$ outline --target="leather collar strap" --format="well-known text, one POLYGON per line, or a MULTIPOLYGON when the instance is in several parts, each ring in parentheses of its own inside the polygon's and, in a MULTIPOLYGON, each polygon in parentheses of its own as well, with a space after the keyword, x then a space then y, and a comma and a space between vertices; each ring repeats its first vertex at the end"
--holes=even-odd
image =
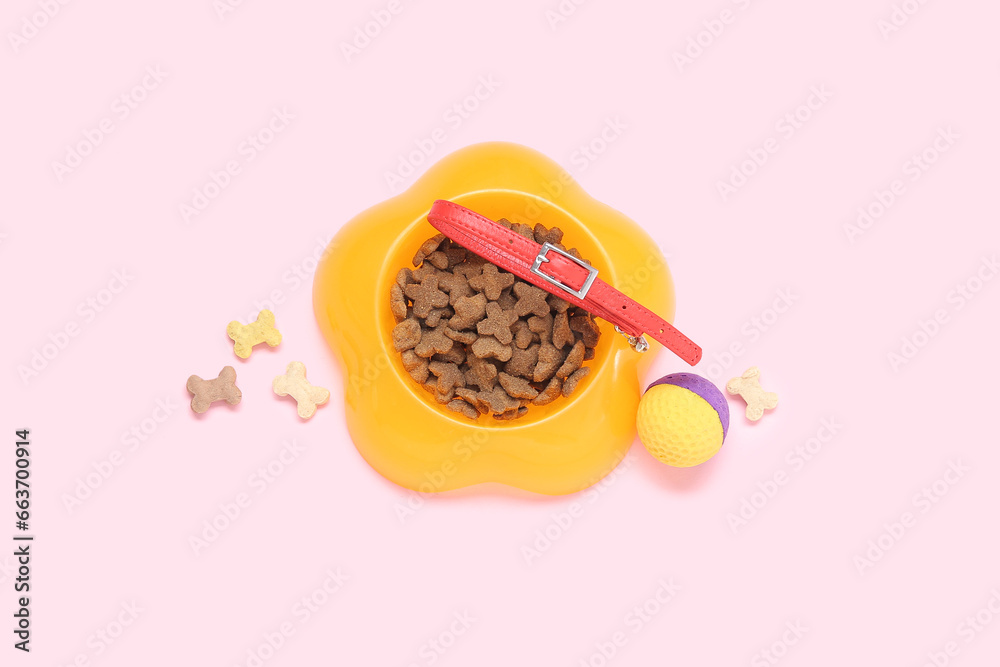
POLYGON ((526 281, 559 297, 615 325, 628 335, 637 338, 645 333, 662 344, 692 366, 701 361, 702 349, 663 319, 598 278, 596 269, 551 244, 539 244, 473 211, 447 200, 437 200, 432 207, 427 219, 436 229, 462 246, 526 281))

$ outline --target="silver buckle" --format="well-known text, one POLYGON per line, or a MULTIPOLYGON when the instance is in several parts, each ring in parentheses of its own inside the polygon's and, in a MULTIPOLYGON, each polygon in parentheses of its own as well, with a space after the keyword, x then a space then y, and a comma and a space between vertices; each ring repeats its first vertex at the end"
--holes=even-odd
POLYGON ((530 271, 567 292, 580 299, 585 299, 598 273, 597 269, 546 241, 542 246, 537 255, 530 271), (545 274, 540 271, 541 264, 550 261, 546 255, 550 251, 554 251, 589 271, 588 276, 579 290, 575 290, 549 275, 545 274))

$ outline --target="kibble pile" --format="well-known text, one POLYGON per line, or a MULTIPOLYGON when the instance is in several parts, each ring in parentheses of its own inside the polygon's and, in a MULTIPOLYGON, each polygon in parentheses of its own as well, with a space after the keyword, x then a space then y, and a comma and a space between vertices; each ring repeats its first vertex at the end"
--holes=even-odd
MULTIPOLYGON (((410 375, 446 407, 471 419, 488 414, 501 421, 524 417, 531 405, 547 405, 561 396, 568 398, 591 369, 582 363, 593 358, 601 333, 591 314, 503 270, 440 234, 425 241, 412 260, 415 269, 401 268, 390 291, 390 307, 397 323, 392 332, 393 343, 410 375)), ((578 250, 561 245, 563 233, 558 227, 530 226, 501 219, 497 222, 538 243, 549 242, 581 260, 578 250)))

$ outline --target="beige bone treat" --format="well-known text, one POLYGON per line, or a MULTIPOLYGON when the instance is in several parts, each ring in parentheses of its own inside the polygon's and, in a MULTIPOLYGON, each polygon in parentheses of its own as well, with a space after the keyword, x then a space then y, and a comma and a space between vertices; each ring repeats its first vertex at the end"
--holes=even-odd
POLYGON ((299 416, 304 419, 308 419, 316 412, 317 406, 326 403, 330 397, 330 393, 327 389, 311 385, 306 378, 306 367, 300 362, 294 361, 288 364, 285 374, 275 377, 272 384, 273 391, 279 396, 292 396, 296 401, 298 405, 297 411, 299 416))
POLYGON ((234 342, 234 352, 240 358, 245 359, 249 357, 253 347, 261 343, 266 343, 271 347, 277 346, 282 340, 281 334, 275 327, 275 317, 271 311, 266 309, 260 311, 255 322, 245 325, 235 320, 230 322, 227 327, 227 334, 234 342))
POLYGON ((231 366, 225 366, 217 378, 210 380, 204 380, 196 375, 192 375, 188 378, 186 386, 188 390, 193 396, 191 403, 192 410, 196 413, 201 414, 207 411, 213 402, 224 400, 230 405, 236 405, 240 403, 242 396, 240 389, 235 385, 236 375, 235 369, 231 366))
POLYGON ((728 393, 735 395, 739 395, 747 402, 746 417, 751 421, 758 421, 763 415, 765 410, 775 408, 778 403, 778 394, 764 391, 760 385, 759 378, 760 372, 757 367, 751 367, 740 377, 731 379, 726 386, 728 393))

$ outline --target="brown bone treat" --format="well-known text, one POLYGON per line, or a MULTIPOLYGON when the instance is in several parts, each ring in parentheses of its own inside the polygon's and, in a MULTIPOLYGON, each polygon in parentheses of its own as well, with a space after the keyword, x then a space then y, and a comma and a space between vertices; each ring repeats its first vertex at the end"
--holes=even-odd
POLYGON ((427 381, 429 375, 428 360, 420 357, 412 349, 402 352, 402 360, 404 368, 417 382, 422 384, 427 381))
POLYGON ((455 316, 450 319, 449 327, 456 331, 470 328, 485 316, 486 311, 487 299, 485 295, 481 294, 476 294, 475 296, 458 298, 454 304, 455 316))
POLYGON ((427 359, 422 358, 416 355, 414 351, 411 349, 401 352, 401 359, 405 370, 409 371, 420 366, 424 366, 428 363, 427 359))
POLYGON ((520 408, 513 408, 501 413, 496 413, 491 416, 496 420, 501 421, 508 421, 516 419, 517 413, 520 408))
POLYGON ((511 326, 511 330, 514 334, 514 342, 517 348, 524 350, 528 348, 534 340, 535 336, 528 326, 527 322, 523 319, 519 319, 511 326))
POLYGON ((424 263, 421 267, 411 271, 414 281, 412 282, 420 283, 428 277, 431 276, 436 276, 440 277, 443 272, 438 269, 429 263, 424 263))
POLYGON ((510 397, 502 387, 497 386, 488 391, 480 391, 477 397, 477 403, 486 407, 489 411, 495 413, 502 413, 520 407, 520 402, 510 397))
POLYGON ((478 400, 478 392, 468 388, 456 388, 455 393, 456 396, 470 403, 477 412, 481 414, 488 414, 489 410, 488 406, 482 402, 478 400))
POLYGON ((518 299, 513 295, 511 287, 502 291, 499 297, 496 301, 504 310, 513 310, 518 299))
POLYGON ((390 309, 397 324, 407 318, 407 303, 402 289, 398 283, 393 283, 390 289, 390 309))
POLYGON ((453 400, 455 395, 455 390, 453 388, 448 391, 443 393, 438 391, 435 392, 435 397, 438 403, 446 404, 453 400))
POLYGON ((454 344, 454 341, 446 336, 442 331, 446 328, 442 326, 434 329, 424 330, 421 335, 420 339, 414 349, 418 356, 428 358, 436 354, 442 354, 448 352, 454 344))
POLYGON ((496 221, 496 222, 501 225, 507 228, 508 229, 512 229, 513 225, 510 221, 505 218, 501 218, 496 221))
POLYGON ((449 304, 454 308, 455 305, 460 298, 475 296, 475 291, 468 285, 468 281, 463 278, 461 282, 456 285, 449 293, 449 304))
POLYGON ((449 301, 448 296, 438 288, 438 277, 434 275, 428 275, 418 284, 408 284, 404 291, 407 297, 413 300, 413 312, 419 318, 426 318, 432 308, 442 308, 448 306, 449 301))
POLYGON ((459 265, 466 259, 467 253, 465 249, 458 245, 450 247, 444 251, 448 260, 447 269, 453 269, 459 265))
POLYGON ((439 286, 443 291, 448 292, 450 305, 454 306, 458 298, 471 296, 475 293, 469 285, 467 280, 464 276, 452 273, 443 273, 439 278, 439 286))
POLYGON ((547 315, 543 317, 535 316, 528 318, 528 326, 531 331, 538 334, 541 342, 551 342, 554 321, 552 315, 547 315))
POLYGON ((469 254, 464 262, 455 268, 455 274, 464 276, 468 279, 477 276, 481 274, 484 266, 489 263, 485 258, 473 254, 469 254))
POLYGON ((430 361, 429 366, 430 372, 435 375, 438 379, 437 389, 438 393, 445 393, 457 387, 465 387, 465 379, 457 364, 438 361, 430 361))
POLYGON ((580 368, 566 379, 563 384, 562 393, 564 397, 570 397, 575 391, 580 381, 590 373, 591 369, 589 366, 580 368))
POLYGON ((191 409, 196 413, 201 414, 207 411, 211 404, 220 400, 224 400, 230 405, 236 405, 240 403, 242 396, 240 389, 236 385, 236 372, 232 366, 225 366, 217 377, 211 380, 204 380, 196 375, 191 375, 188 379, 186 385, 187 390, 193 395, 191 402, 191 409))
POLYGON ((445 406, 452 411, 457 412, 470 419, 477 420, 480 415, 479 411, 469 403, 464 400, 458 399, 454 399, 445 406))
POLYGON ((413 275, 412 270, 406 267, 404 267, 397 273, 396 282, 402 289, 409 283, 417 282, 413 275))
POLYGON ((530 225, 522 223, 514 223, 511 230, 529 240, 534 241, 534 236, 533 229, 530 225))
POLYGON ((569 325, 569 319, 566 311, 556 315, 554 319, 552 334, 552 343, 556 348, 561 349, 567 344, 572 344, 576 342, 575 336, 569 325))
POLYGON ((444 234, 438 234, 423 243, 416 253, 413 258, 413 266, 420 266, 426 257, 436 250, 446 238, 444 234))
POLYGON ((554 401, 561 395, 563 382, 561 379, 554 377, 549 382, 545 389, 536 396, 532 401, 533 404, 539 406, 546 405, 554 401))
POLYGON ((442 251, 438 250, 431 253, 426 257, 425 261, 429 263, 436 268, 443 270, 447 269, 449 266, 449 262, 447 254, 442 251))
POLYGON ((551 309, 557 313, 565 313, 571 307, 569 302, 552 294, 550 294, 547 299, 551 309))
POLYGON ((563 251, 586 264, 591 265, 590 261, 582 257, 580 252, 575 248, 571 248, 567 249, 562 243, 557 243, 552 245, 554 245, 563 251))
POLYGON ((430 327, 436 327, 441 323, 442 319, 449 320, 454 314, 453 309, 447 308, 435 308, 430 310, 425 320, 426 325, 430 327))
POLYGON ((501 272, 494 264, 485 264, 482 273, 469 278, 469 284, 474 289, 485 294, 486 298, 492 301, 497 300, 500 296, 502 290, 513 285, 515 281, 515 277, 512 273, 501 272))
POLYGON ((470 345, 478 339, 478 333, 471 331, 456 331, 450 328, 450 323, 449 326, 444 329, 444 334, 455 341, 466 345, 470 345))
POLYGON ((422 335, 421 329, 419 321, 414 318, 409 318, 398 324, 393 328, 392 333, 393 343, 396 350, 401 352, 413 348, 420 342, 422 335))
POLYGON ((457 387, 455 389, 455 394, 458 398, 474 403, 479 392, 466 385, 467 386, 457 387))
POLYGON ((496 366, 488 361, 471 355, 468 359, 469 368, 465 374, 466 385, 475 385, 481 390, 491 390, 496 386, 497 370, 496 366))
POLYGON ((538 361, 538 356, 540 345, 535 344, 524 350, 516 347, 513 349, 511 359, 505 364, 504 369, 508 374, 526 378, 533 379, 534 371, 538 361))
POLYGON ((500 414, 494 414, 492 418, 502 421, 514 420, 522 417, 526 415, 529 410, 523 406, 516 409, 512 409, 500 414))
POLYGON ((498 376, 500 384, 511 398, 530 399, 535 398, 539 392, 531 386, 527 380, 501 372, 498 376))
POLYGON ((581 332, 583 341, 587 347, 596 347, 600 337, 600 330, 590 315, 574 315, 570 320, 570 328, 574 331, 581 332))
POLYGON ((533 373, 533 381, 538 382, 544 382, 553 376, 563 362, 563 357, 558 349, 548 342, 543 342, 540 347, 538 363, 533 373))
POLYGON ((556 376, 563 379, 567 378, 581 368, 585 352, 585 346, 582 340, 576 342, 561 367, 557 371, 556 376))
POLYGON ((486 318, 477 323, 477 331, 482 336, 486 336, 493 335, 501 344, 508 345, 513 341, 513 335, 511 330, 511 326, 518 318, 517 314, 512 311, 505 311, 496 303, 488 303, 486 307, 486 318))
POLYGON ((587 347, 585 350, 584 359, 585 361, 594 359, 596 355, 595 348, 591 347, 587 347))
POLYGON ((563 237, 563 232, 559 227, 555 227, 548 229, 540 223, 536 223, 533 231, 534 239, 538 244, 550 243, 554 245, 560 243, 563 237))
POLYGON ((515 306, 515 311, 518 315, 523 317, 531 314, 535 316, 544 317, 550 313, 550 308, 546 298, 549 293, 535 286, 525 282, 518 282, 513 288, 518 300, 515 306))
MULTIPOLYGON (((466 351, 463 345, 453 345, 451 349, 448 352, 440 354, 436 354, 431 358, 437 361, 441 361, 458 364, 462 364, 466 361, 467 355, 466 351)), ((447 329, 443 332, 447 335, 447 329)))
POLYGON ((471 349, 474 355, 482 359, 489 358, 494 358, 503 362, 510 360, 512 353, 512 346, 503 344, 493 336, 481 336, 472 344, 471 349))

